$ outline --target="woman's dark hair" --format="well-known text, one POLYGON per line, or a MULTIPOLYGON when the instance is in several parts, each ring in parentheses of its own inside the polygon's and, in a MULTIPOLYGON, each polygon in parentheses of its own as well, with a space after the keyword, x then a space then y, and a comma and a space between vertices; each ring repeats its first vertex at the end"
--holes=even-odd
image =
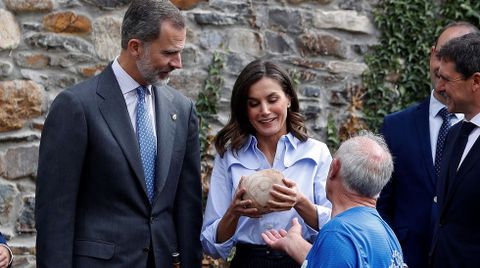
POLYGON ((306 141, 308 138, 306 129, 304 125, 304 120, 299 110, 299 101, 291 79, 286 71, 277 64, 271 61, 255 60, 247 65, 242 71, 235 82, 232 92, 230 104, 231 111, 230 120, 217 134, 214 141, 217 152, 222 156, 229 146, 235 153, 246 143, 249 135, 254 135, 255 131, 247 116, 247 110, 248 92, 251 86, 263 78, 267 77, 277 81, 281 86, 285 94, 291 98, 291 105, 287 113, 287 117, 286 121, 287 131, 292 133, 295 137, 302 141, 306 141))

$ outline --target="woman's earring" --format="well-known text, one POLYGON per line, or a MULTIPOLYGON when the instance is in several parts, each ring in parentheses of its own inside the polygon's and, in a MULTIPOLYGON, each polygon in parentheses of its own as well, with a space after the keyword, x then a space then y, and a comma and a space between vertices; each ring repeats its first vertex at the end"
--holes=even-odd
POLYGON ((287 108, 290 108, 291 104, 292 103, 288 103, 287 108))

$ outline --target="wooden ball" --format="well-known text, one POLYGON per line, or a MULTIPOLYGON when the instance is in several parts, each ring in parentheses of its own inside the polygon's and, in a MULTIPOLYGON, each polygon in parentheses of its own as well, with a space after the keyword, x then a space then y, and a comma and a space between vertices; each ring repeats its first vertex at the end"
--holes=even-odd
POLYGON ((246 190, 242 198, 245 199, 249 199, 253 202, 252 206, 257 208, 260 213, 265 213, 269 211, 269 207, 268 202, 272 197, 270 194, 271 189, 273 184, 277 184, 284 185, 282 180, 284 177, 282 173, 276 170, 272 169, 266 169, 253 173, 243 179, 242 185, 246 190))

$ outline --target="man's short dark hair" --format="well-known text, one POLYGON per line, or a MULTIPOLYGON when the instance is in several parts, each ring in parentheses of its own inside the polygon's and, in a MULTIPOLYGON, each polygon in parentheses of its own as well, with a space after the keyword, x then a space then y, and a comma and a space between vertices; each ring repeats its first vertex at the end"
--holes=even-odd
POLYGON ((465 79, 477 72, 480 72, 480 32, 473 32, 457 38, 455 38, 449 41, 438 51, 437 56, 443 60, 452 61, 455 63, 455 68, 457 72, 461 74, 465 79))
POLYGON ((134 39, 138 39, 144 42, 149 42, 157 39, 160 34, 160 30, 162 22, 167 21, 171 22, 173 26, 179 29, 185 28, 185 19, 177 7, 174 6, 170 1, 164 0, 133 0, 125 14, 123 20, 121 34, 121 45, 123 49, 127 48, 129 40, 134 39))

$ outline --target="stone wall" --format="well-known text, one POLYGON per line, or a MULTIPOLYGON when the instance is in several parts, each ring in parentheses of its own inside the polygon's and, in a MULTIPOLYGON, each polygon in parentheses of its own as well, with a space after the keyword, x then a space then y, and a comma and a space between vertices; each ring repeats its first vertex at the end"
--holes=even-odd
MULTIPOLYGON (((172 1, 185 11, 188 23, 187 42, 183 55, 184 69, 175 72, 169 83, 194 100, 204 84, 213 53, 220 52, 225 56, 226 66, 224 71, 225 85, 221 91, 220 112, 211 123, 215 131, 228 120, 228 104, 232 85, 236 76, 247 63, 256 58, 272 59, 283 64, 300 83, 298 87, 302 111, 306 118, 309 132, 313 137, 325 141, 327 116, 332 115, 335 122, 345 122, 355 111, 351 100, 361 86, 361 74, 366 67, 363 61, 363 56, 370 46, 376 43, 378 34, 372 23, 371 11, 377 0, 232 0, 188 1, 172 1)), ((34 224, 35 182, 40 134, 49 106, 56 95, 62 90, 101 71, 120 52, 120 27, 123 14, 129 1, 125 0, 1 0, 0 8, 0 231, 7 236, 16 256, 15 267, 35 267, 35 231, 34 224)))

